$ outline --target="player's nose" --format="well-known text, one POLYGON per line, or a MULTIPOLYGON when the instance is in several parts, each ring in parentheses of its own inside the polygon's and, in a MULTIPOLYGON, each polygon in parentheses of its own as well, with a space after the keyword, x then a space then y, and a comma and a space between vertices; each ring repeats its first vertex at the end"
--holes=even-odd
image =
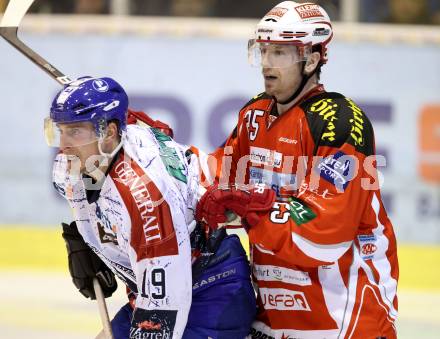
POLYGON ((60 139, 60 143, 59 147, 62 152, 65 153, 68 151, 71 146, 71 145, 65 136, 61 136, 60 139))

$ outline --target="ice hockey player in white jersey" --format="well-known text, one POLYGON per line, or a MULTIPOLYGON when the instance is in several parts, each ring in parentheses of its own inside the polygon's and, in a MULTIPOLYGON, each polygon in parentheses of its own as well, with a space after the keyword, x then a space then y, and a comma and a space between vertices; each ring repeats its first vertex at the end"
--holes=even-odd
MULTIPOLYGON (((85 297, 95 298, 92 279, 97 277, 107 298, 116 290, 115 275, 123 281, 135 297, 118 312, 112 323, 115 338, 207 339, 243 339, 249 332, 255 313, 255 297, 250 281, 250 271, 244 251, 237 237, 219 231, 206 238, 203 227, 194 221, 194 212, 200 190, 198 161, 188 148, 178 144, 158 127, 127 123, 128 99, 124 89, 111 78, 82 77, 65 86, 56 96, 51 106, 50 115, 45 121, 45 135, 49 146, 60 147, 54 163, 53 185, 68 202, 73 210, 75 221, 70 224, 63 224, 63 237, 66 242, 69 259, 69 269, 75 285, 85 297)), ((143 115, 133 114, 129 117, 133 122, 143 115)))

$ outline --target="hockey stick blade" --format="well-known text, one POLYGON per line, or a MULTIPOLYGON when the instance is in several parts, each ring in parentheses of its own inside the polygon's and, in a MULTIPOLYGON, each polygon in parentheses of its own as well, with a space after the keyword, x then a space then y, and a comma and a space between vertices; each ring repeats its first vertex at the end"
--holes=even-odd
POLYGON ((55 67, 21 41, 18 37, 18 28, 22 19, 34 0, 11 0, 8 5, 0 25, 0 34, 4 39, 48 74, 59 83, 63 85, 67 84, 71 82, 70 78, 65 75, 55 67))
POLYGON ((32 4, 36 0, 10 0, 6 9, 2 20, 0 24, 0 27, 18 27, 22 19, 32 4))

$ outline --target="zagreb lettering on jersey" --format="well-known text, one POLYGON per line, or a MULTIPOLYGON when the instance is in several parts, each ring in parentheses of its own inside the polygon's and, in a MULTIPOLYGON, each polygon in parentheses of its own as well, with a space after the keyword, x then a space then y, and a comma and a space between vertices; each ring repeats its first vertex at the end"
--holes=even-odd
POLYGON ((130 166, 128 162, 124 161, 115 166, 115 171, 124 185, 128 187, 135 201, 141 217, 143 221, 143 226, 145 237, 147 243, 154 240, 161 240, 161 235, 160 230, 156 216, 153 213, 156 201, 154 204, 144 182, 130 166))
POLYGON ((172 339, 176 321, 177 311, 171 310, 146 310, 141 308, 137 308, 134 313, 130 331, 130 338, 143 339, 172 339))
POLYGON ((172 339, 172 335, 170 332, 164 331, 154 333, 142 332, 142 328, 131 328, 130 331, 130 339, 172 339))

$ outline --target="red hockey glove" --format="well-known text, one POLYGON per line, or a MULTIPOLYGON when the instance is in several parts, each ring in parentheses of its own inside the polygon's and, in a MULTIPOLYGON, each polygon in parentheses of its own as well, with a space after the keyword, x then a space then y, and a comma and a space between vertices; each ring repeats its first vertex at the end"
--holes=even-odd
POLYGON ((220 187, 216 184, 209 187, 198 203, 196 211, 196 219, 207 223, 211 229, 217 229, 219 225, 227 221, 226 213, 230 211, 234 213, 242 219, 245 228, 254 227, 259 221, 261 215, 270 210, 275 200, 275 195, 274 191, 262 185, 257 185, 248 190, 243 190, 235 186, 225 187, 220 187))

